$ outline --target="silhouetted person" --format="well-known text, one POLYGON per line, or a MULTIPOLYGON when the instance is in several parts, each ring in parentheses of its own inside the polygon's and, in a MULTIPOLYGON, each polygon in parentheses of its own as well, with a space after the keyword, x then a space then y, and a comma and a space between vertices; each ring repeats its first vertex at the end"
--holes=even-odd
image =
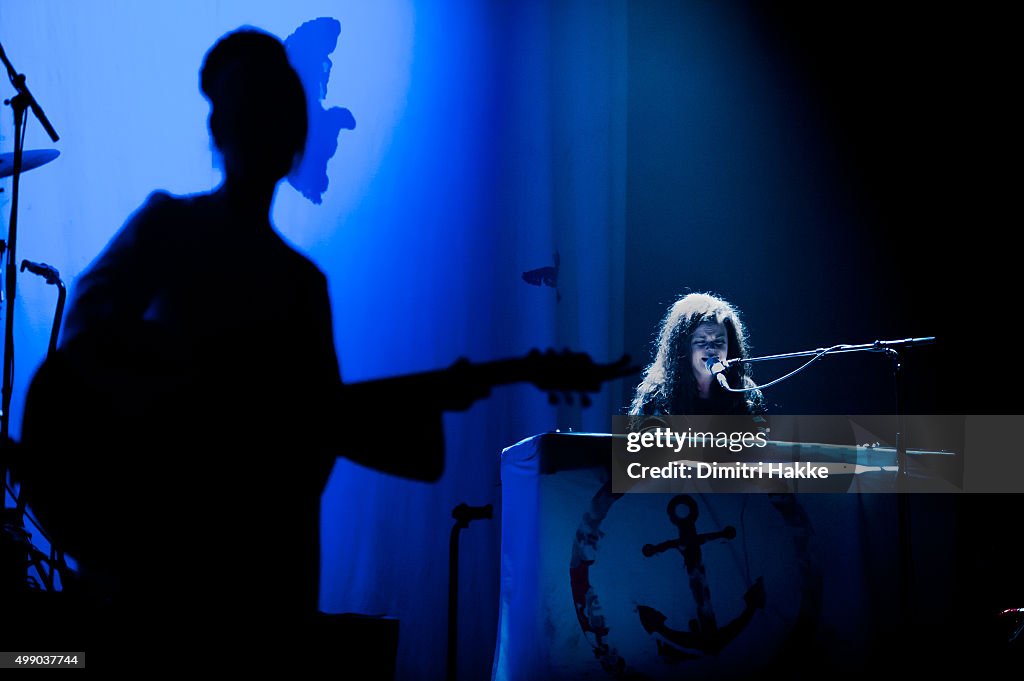
POLYGON ((278 38, 246 28, 223 37, 204 58, 200 88, 211 104, 209 131, 223 157, 224 183, 212 193, 181 198, 154 192, 75 283, 60 352, 38 372, 27 400, 23 439, 32 457, 25 466, 29 502, 63 548, 80 559, 87 586, 108 602, 119 633, 206 649, 228 628, 232 636, 276 646, 303 627, 317 611, 320 495, 338 453, 411 478, 435 480, 443 470, 440 412, 407 399, 418 412, 405 417, 411 457, 373 449, 373 417, 364 406, 388 401, 344 397, 334 346, 328 290, 324 275, 276 234, 269 217, 276 187, 301 155, 307 131, 307 98, 278 38))

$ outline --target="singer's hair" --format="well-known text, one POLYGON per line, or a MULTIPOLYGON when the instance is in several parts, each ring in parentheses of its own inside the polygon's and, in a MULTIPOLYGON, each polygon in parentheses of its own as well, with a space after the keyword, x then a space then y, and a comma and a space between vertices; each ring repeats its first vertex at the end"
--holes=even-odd
POLYGON ((210 124, 215 143, 222 152, 234 154, 250 169, 271 173, 281 177, 301 158, 308 132, 308 121, 305 91, 300 78, 290 63, 283 43, 276 37, 259 29, 247 26, 226 34, 210 49, 204 59, 200 74, 200 88, 212 105, 210 124))
MULTIPOLYGON (((695 413, 698 387, 691 363, 691 342, 693 334, 702 323, 722 323, 727 331, 728 343, 727 359, 748 358, 748 343, 746 329, 736 308, 725 300, 709 293, 689 293, 674 302, 661 322, 655 343, 655 358, 645 371, 629 410, 630 415, 675 414, 687 415, 695 413)), ((713 406, 720 414, 754 414, 764 412, 763 397, 760 391, 755 390, 744 393, 721 393, 713 406)), ((730 366, 725 374, 731 387, 754 387, 747 363, 737 363, 730 366)))

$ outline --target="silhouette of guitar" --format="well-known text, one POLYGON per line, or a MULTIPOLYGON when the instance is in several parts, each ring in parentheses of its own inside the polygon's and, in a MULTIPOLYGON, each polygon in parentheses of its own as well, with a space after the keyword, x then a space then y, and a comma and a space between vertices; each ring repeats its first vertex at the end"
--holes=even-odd
MULTIPOLYGON (((138 424, 141 428, 148 421, 160 425, 160 415, 174 413, 197 400, 193 415, 222 409, 209 387, 226 386, 233 391, 233 381, 203 367, 198 372, 179 371, 175 361, 162 358, 173 356, 173 346, 164 345, 164 338, 149 338, 141 334, 129 337, 134 349, 126 349, 122 344, 97 349, 87 346, 81 354, 85 359, 75 359, 74 352, 60 352, 57 357, 47 361, 33 380, 27 401, 24 431, 36 435, 43 445, 74 444, 73 441, 82 432, 102 432, 103 427, 121 428, 138 424), (202 383, 206 376, 213 376, 213 383, 202 383), (60 442, 66 435, 72 438, 72 442, 60 442)), ((571 404, 577 392, 584 407, 591 403, 588 393, 597 393, 605 382, 637 373, 640 368, 632 364, 628 355, 604 364, 594 362, 586 353, 535 349, 522 357, 474 364, 462 358, 447 368, 356 383, 338 383, 338 394, 330 395, 330 380, 312 388, 313 395, 284 396, 286 410, 296 404, 320 404, 317 414, 333 422, 333 414, 346 413, 352 415, 384 410, 401 403, 404 416, 411 417, 411 412, 461 411, 489 395, 492 387, 512 383, 528 382, 549 394, 549 402, 558 403, 562 399, 571 404)), ((250 397, 244 393, 231 396, 237 401, 250 397)), ((245 413, 245 406, 236 409, 236 413, 245 413)))
MULTIPOLYGON (((98 556, 116 555, 119 545, 116 536, 104 534, 112 518, 121 518, 127 510, 146 503, 157 477, 147 486, 137 480, 165 465, 160 457, 153 458, 149 449, 175 434, 146 431, 149 415, 171 409, 194 394, 193 384, 165 372, 138 375, 124 367, 100 368, 88 377, 55 363, 36 375, 22 435, 32 454, 18 458, 19 479, 23 480, 32 506, 57 543, 78 557, 88 549, 98 556), (81 443, 86 437, 104 443, 106 434, 116 435, 117 426, 132 429, 133 436, 120 435, 119 449, 99 449, 101 456, 91 456, 81 443), (136 458, 130 444, 137 435, 146 455, 136 458)), ((552 401, 578 393, 585 406, 605 382, 639 372, 626 354, 613 363, 596 363, 584 352, 534 350, 522 357, 475 364, 463 359, 444 369, 357 383, 340 384, 339 404, 322 404, 323 428, 342 444, 336 454, 381 472, 428 482, 438 480, 445 467, 443 424, 439 412, 465 409, 500 385, 527 382, 550 394, 552 401), (379 429, 400 422, 411 443, 397 452, 380 445, 379 429), (385 405, 402 404, 401 414, 382 414, 385 405), (342 421, 333 420, 338 413, 348 416, 342 421)), ((204 473, 208 474, 215 457, 203 458, 204 473)), ((184 448, 183 457, 193 457, 191 446, 184 448)))

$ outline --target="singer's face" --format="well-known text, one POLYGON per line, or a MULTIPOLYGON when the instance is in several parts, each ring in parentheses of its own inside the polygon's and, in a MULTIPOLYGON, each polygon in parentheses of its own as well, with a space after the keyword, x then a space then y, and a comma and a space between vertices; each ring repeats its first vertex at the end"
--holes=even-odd
POLYGON ((708 381, 711 376, 706 365, 706 360, 712 356, 724 361, 728 355, 728 335, 725 325, 721 323, 704 322, 698 326, 691 339, 691 361, 695 378, 701 383, 708 381))

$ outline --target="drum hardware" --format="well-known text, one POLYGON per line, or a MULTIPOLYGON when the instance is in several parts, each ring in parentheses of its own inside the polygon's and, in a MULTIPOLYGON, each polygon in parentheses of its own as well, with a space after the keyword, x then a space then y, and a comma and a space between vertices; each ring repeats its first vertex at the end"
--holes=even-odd
MULTIPOLYGON (((59 150, 51 149, 40 149, 36 150, 27 150, 22 152, 21 173, 44 165, 56 159, 60 154, 59 150)), ((0 156, 0 178, 4 178, 13 175, 14 171, 14 153, 2 153, 0 156)))

